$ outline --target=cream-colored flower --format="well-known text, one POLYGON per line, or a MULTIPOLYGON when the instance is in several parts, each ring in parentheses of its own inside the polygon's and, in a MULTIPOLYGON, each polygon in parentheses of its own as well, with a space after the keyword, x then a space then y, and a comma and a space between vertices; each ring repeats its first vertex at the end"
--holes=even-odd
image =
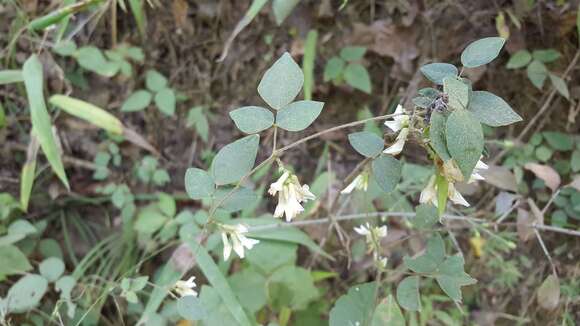
POLYGON ((349 194, 354 190, 356 189, 361 190, 366 192, 368 188, 369 176, 369 172, 365 171, 360 174, 346 187, 341 191, 341 194, 349 194))
POLYGON ((243 235, 248 232, 248 228, 244 224, 230 225, 221 224, 222 233, 221 233, 223 245, 223 254, 224 260, 228 260, 231 254, 232 248, 240 258, 245 258, 244 248, 247 248, 249 250, 253 248, 253 246, 259 243, 259 240, 248 238, 243 235))
POLYGON ((404 114, 404 108, 399 104, 395 110, 394 114, 396 114, 391 121, 385 121, 384 124, 398 135, 394 143, 382 152, 386 154, 396 155, 400 154, 408 137, 409 131, 409 116, 406 114, 404 114))
POLYGON ((409 117, 407 114, 404 114, 404 109, 401 104, 399 104, 396 109, 394 113, 397 116, 394 116, 392 121, 385 121, 384 124, 393 131, 395 132, 399 132, 402 128, 408 127, 409 117))
POLYGON ((442 173, 446 178, 449 182, 461 182, 465 179, 455 160, 454 159, 450 159, 443 163, 443 169, 442 173))
POLYGON ((488 165, 486 164, 480 159, 477 163, 468 182, 469 183, 480 180, 485 180, 485 179, 480 173, 483 171, 488 169, 488 165))
POLYGON ((290 222, 295 217, 305 210, 300 203, 316 199, 315 195, 310 192, 308 185, 301 185, 296 175, 292 174, 288 171, 285 171, 281 177, 274 183, 272 183, 268 191, 270 195, 275 196, 277 193, 279 200, 273 216, 277 218, 286 215, 286 221, 290 222))
POLYGON ((384 225, 380 227, 372 227, 368 222, 364 224, 357 227, 354 227, 355 232, 359 233, 358 234, 366 236, 366 238, 367 242, 372 243, 373 239, 377 239, 381 238, 386 237, 387 233, 387 227, 388 226, 384 225))
POLYGON ((196 285, 195 281, 194 283, 195 277, 191 277, 186 281, 180 280, 176 282, 173 288, 173 291, 177 293, 180 297, 191 296, 197 296, 197 291, 193 290, 196 286, 196 285))
MULTIPOLYGON (((427 185, 423 190, 420 195, 419 203, 430 203, 437 207, 438 205, 437 195, 438 189, 437 190, 436 180, 435 176, 432 176, 429 181, 427 185)), ((455 204, 461 205, 469 207, 470 205, 464 198, 456 189, 453 182, 448 182, 448 189, 447 198, 455 204)))
POLYGON ((402 150, 408 137, 409 132, 409 128, 403 128, 399 133, 396 139, 395 143, 394 143, 383 151, 383 153, 393 155, 395 156, 401 153, 402 150))

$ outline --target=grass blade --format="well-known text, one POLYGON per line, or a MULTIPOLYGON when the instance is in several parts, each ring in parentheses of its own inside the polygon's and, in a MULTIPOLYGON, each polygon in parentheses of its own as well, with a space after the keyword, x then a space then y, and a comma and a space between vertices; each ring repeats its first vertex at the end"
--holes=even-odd
POLYGON ((43 91, 43 68, 41 63, 36 55, 32 55, 24 64, 22 70, 30 111, 33 130, 47 159, 53 170, 66 187, 68 189, 70 189, 68 181, 54 135, 53 135, 50 117, 46 108, 43 91))
POLYGON ((8 84, 12 83, 21 82, 23 81, 22 71, 20 70, 3 70, 1 71, 0 72, 0 85, 8 84))
POLYGON ((58 107, 64 111, 79 118, 87 121, 92 124, 115 134, 123 134, 123 125, 116 117, 102 109, 90 103, 77 99, 62 95, 54 95, 49 99, 49 103, 58 107))
POLYGON ((314 86, 314 65, 316 57, 316 47, 318 34, 316 30, 313 29, 308 32, 305 47, 303 59, 302 66, 304 77, 304 82, 303 87, 305 100, 311 100, 314 86))
POLYGON ((238 325, 247 326, 252 326, 252 324, 235 295, 223 274, 221 272, 216 264, 205 248, 194 241, 189 241, 188 244, 196 259, 197 264, 211 284, 219 294, 225 305, 238 323, 238 325))
POLYGON ((27 210, 31 194, 33 184, 35 176, 36 162, 39 146, 38 140, 32 131, 31 134, 31 139, 27 151, 27 158, 21 172, 20 193, 20 197, 21 209, 26 212, 27 210))
POLYGON ((220 57, 217 61, 220 62, 225 59, 234 40, 241 31, 248 25, 249 25, 268 1, 269 0, 253 0, 253 1, 250 7, 246 12, 241 20, 237 24, 229 37, 225 43, 224 48, 220 57))
POLYGON ((143 4, 141 0, 129 0, 129 3, 130 9, 134 17, 140 34, 143 39, 145 36, 146 23, 146 19, 145 14, 143 8, 143 4))

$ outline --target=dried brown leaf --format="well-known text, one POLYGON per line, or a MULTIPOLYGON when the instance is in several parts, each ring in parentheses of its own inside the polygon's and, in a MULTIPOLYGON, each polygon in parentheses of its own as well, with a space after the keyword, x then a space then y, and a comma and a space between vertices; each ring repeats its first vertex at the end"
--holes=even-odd
POLYGON ((531 238, 534 234, 534 229, 530 226, 533 224, 533 220, 530 216, 529 212, 526 210, 518 207, 517 216, 517 221, 516 226, 519 239, 525 242, 531 238))
POLYGON ((543 180, 549 188, 553 191, 557 190, 561 183, 561 179, 559 175, 552 167, 545 165, 534 163, 526 163, 524 168, 532 172, 539 178, 543 180))
POLYGON ((559 279, 557 275, 551 274, 544 280, 542 284, 539 288, 537 294, 537 299, 539 306, 547 310, 554 310, 558 306, 560 295, 560 284, 559 279))
POLYGON ((489 165, 488 169, 481 172, 481 175, 485 178, 485 182, 490 184, 501 189, 517 192, 517 184, 515 176, 508 168, 501 166, 493 165, 489 165))

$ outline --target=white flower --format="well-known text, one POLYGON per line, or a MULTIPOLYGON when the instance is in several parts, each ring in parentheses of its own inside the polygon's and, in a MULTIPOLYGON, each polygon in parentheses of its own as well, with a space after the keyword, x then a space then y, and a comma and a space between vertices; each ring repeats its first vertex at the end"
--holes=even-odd
POLYGON ((477 163, 468 182, 469 183, 471 183, 478 180, 485 180, 485 179, 480 173, 483 171, 488 169, 488 165, 487 165, 480 159, 477 163))
POLYGON ((248 238, 242 234, 249 232, 248 229, 244 224, 231 225, 227 225, 221 224, 222 231, 221 235, 224 248, 223 254, 224 260, 228 260, 231 254, 232 248, 240 258, 244 258, 245 254, 244 251, 244 247, 249 250, 253 248, 253 246, 259 243, 259 240, 248 238))
POLYGON ((400 154, 408 137, 409 131, 409 116, 405 114, 403 107, 399 104, 396 109, 394 113, 397 116, 394 116, 392 121, 385 121, 384 124, 396 133, 398 132, 398 135, 394 144, 384 150, 383 153, 387 154, 396 155, 400 154))
MULTIPOLYGON (((435 176, 432 176, 429 181, 427 185, 423 190, 420 195, 419 203, 430 203, 437 207, 438 205, 437 195, 438 189, 437 190, 436 180, 435 176)), ((456 189, 453 182, 448 182, 448 189, 447 198, 455 204, 462 205, 468 207, 471 206, 464 198, 456 189)))
POLYGON ((393 144, 384 150, 383 153, 388 154, 394 155, 395 156, 401 153, 402 150, 407 139, 409 132, 409 128, 403 128, 398 135, 394 144, 393 144))
POLYGON ((190 296, 197 296, 197 292, 192 289, 196 287, 196 283, 194 282, 195 278, 196 277, 191 277, 186 281, 180 280, 175 283, 173 290, 174 291, 181 297, 190 296))
POLYGON ((286 221, 290 222, 297 215, 304 211, 304 209, 300 203, 316 199, 315 195, 310 192, 308 185, 300 185, 299 181, 296 175, 291 174, 289 171, 285 171, 281 177, 274 183, 272 183, 268 191, 270 195, 275 196, 277 193, 279 201, 273 216, 277 218, 286 215, 286 221))
POLYGON ((372 243, 373 239, 377 239, 381 238, 386 237, 387 233, 387 227, 388 226, 384 225, 380 227, 371 227, 369 223, 368 222, 363 225, 357 226, 359 227, 354 227, 355 232, 359 233, 358 234, 366 236, 366 238, 367 242, 372 243))
POLYGON ((405 114, 404 113, 404 108, 399 104, 396 109, 394 113, 396 116, 393 117, 393 121, 386 121, 384 122, 385 126, 386 126, 395 132, 397 132, 404 128, 408 126, 409 116, 405 114))
POLYGON ((443 163, 443 169, 442 173, 446 178, 449 182, 461 182, 465 179, 455 160, 454 159, 450 159, 443 163))
POLYGON ((341 194, 350 194, 354 189, 358 189, 363 191, 367 191, 368 187, 369 176, 368 172, 365 171, 360 174, 346 187, 341 191, 341 194))

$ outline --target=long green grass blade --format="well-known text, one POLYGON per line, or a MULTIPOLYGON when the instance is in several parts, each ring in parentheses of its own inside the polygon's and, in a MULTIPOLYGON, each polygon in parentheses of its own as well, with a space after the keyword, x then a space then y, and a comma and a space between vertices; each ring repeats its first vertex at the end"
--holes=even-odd
POLYGON ((129 0, 129 3, 130 9, 133 15, 137 25, 137 27, 142 38, 144 38, 145 37, 146 21, 145 13, 143 7, 143 1, 141 0, 129 0))
POLYGON ((217 266, 214 261, 205 248, 194 241, 189 241, 188 244, 194 254, 197 263, 207 279, 219 294, 225 305, 238 323, 238 325, 247 326, 252 326, 252 324, 235 295, 226 279, 217 266))
POLYGON ((305 100, 311 100, 314 86, 314 65, 316 57, 316 47, 318 34, 316 30, 313 29, 308 32, 306 41, 305 46, 303 59, 302 66, 304 77, 304 82, 303 87, 305 100))
POLYGON ((27 158, 21 172, 20 193, 20 198, 21 208, 23 211, 27 211, 31 194, 32 189, 35 176, 36 164, 36 160, 39 147, 39 144, 37 139, 33 132, 31 132, 31 138, 30 143, 28 147, 27 154, 27 158))
POLYGON ((28 101, 30 108, 31 118, 33 130, 47 159, 53 170, 66 187, 68 189, 70 189, 68 181, 53 132, 50 117, 47 110, 44 98, 43 89, 43 68, 41 63, 36 55, 33 55, 27 59, 23 66, 23 75, 28 101))
POLYGON ((20 70, 1 70, 0 73, 0 85, 8 84, 12 83, 21 82, 23 81, 22 71, 20 70))
POLYGON ((79 118, 87 121, 92 124, 115 134, 123 134, 123 125, 116 117, 102 109, 90 103, 77 99, 62 95, 54 95, 49 99, 49 103, 58 107, 64 111, 79 118))

